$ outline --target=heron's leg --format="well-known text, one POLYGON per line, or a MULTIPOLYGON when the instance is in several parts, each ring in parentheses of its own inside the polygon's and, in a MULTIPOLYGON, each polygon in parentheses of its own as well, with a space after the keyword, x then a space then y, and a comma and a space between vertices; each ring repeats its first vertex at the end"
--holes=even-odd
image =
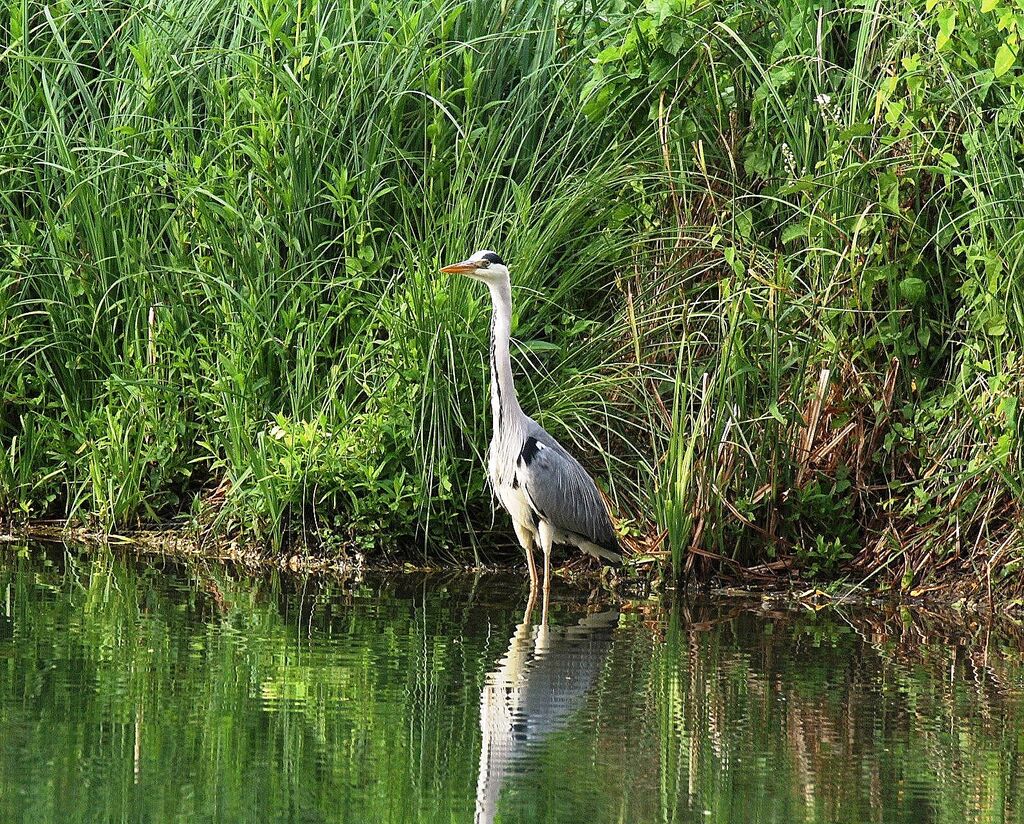
POLYGON ((514 524, 514 528, 520 543, 526 555, 529 570, 531 591, 531 596, 536 592, 538 581, 538 575, 535 561, 533 556, 534 542, 534 534, 528 529, 518 524, 514 524))
POLYGON ((547 618, 549 601, 550 583, 550 558, 553 540, 553 531, 550 525, 545 521, 541 521, 538 527, 538 537, 540 541, 544 556, 543 602, 542 603, 542 619, 541 624, 543 628, 547 625, 547 618))
POLYGON ((526 554, 530 578, 531 594, 535 594, 538 584, 538 574, 535 560, 533 556, 533 550, 532 547, 526 550, 526 554))

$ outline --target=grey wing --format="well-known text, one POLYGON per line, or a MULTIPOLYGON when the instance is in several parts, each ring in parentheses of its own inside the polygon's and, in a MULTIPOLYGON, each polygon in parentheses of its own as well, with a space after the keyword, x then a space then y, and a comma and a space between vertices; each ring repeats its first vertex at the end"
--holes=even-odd
POLYGON ((606 507, 594 482, 583 468, 552 436, 538 426, 526 439, 522 450, 517 460, 516 471, 531 506, 537 514, 564 532, 574 533, 607 550, 618 553, 618 541, 606 507))

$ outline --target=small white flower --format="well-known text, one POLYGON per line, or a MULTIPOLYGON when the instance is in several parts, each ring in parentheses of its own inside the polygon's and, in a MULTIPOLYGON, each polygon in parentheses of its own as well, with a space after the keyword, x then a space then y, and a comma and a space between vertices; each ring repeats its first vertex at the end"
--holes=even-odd
POLYGON ((823 119, 827 122, 831 121, 837 124, 841 124, 843 112, 839 101, 833 107, 831 94, 823 93, 819 93, 814 99, 821 112, 823 119))
POLYGON ((795 156, 788 144, 784 142, 781 146, 781 151, 786 168, 791 178, 797 178, 796 161, 795 156))

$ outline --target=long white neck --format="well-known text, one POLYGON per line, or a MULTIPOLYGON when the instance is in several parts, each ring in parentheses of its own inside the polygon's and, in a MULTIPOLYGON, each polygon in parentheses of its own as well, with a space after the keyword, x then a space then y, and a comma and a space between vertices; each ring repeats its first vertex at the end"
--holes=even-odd
POLYGON ((491 372, 491 397, 492 413, 496 432, 502 430, 504 425, 518 418, 522 414, 513 383, 510 358, 511 284, 507 279, 501 282, 489 284, 493 306, 491 332, 490 366, 491 372))

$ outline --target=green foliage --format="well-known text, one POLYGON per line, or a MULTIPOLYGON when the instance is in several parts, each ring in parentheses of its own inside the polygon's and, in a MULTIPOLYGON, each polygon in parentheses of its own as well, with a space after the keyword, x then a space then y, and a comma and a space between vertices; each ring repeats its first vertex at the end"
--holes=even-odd
POLYGON ((915 549, 922 554, 964 529, 980 541, 1008 538, 1019 527, 1021 439, 1015 411, 1023 377, 1019 354, 1024 343, 1024 301, 1017 238, 1024 216, 1020 211, 1021 80, 1015 67, 1020 13, 1012 3, 928 2, 917 3, 635 4, 632 26, 596 52, 586 112, 605 119, 605 103, 633 100, 632 133, 655 132, 661 144, 679 242, 660 264, 666 271, 678 267, 686 304, 678 313, 688 341, 666 394, 676 399, 654 504, 679 570, 690 549, 708 549, 744 561, 775 552, 792 545, 809 573, 834 572, 843 560, 888 531, 920 537, 915 549), (988 504, 984 516, 963 510, 965 500, 988 504))
POLYGON ((514 267, 517 374, 523 403, 607 481, 620 513, 653 536, 665 531, 677 572, 718 554, 745 564, 819 546, 884 564, 896 545, 910 569, 935 546, 954 546, 971 571, 1020 531, 1024 314, 1020 249, 1024 82, 1018 57, 1022 13, 1008 0, 734 3, 669 0, 588 4, 391 2, 230 4, 214 0, 130 11, 115 3, 44 6, 9 0, 0 50, 0 204, 0 393, 0 511, 12 518, 71 517, 113 529, 193 513, 277 544, 292 535, 333 532, 332 541, 363 549, 415 542, 465 558, 491 524, 482 460, 488 438, 486 293, 436 274, 437 265, 479 247, 498 247, 514 267))
MULTIPOLYGON (((537 4, 403 2, 339 4, 290 0, 252 5, 207 0, 174 7, 129 8, 117 3, 44 6, 12 0, 6 8, 0 51, 0 205, 0 394, 0 517, 90 519, 108 531, 189 514, 276 544, 294 533, 339 532, 349 546, 365 549, 416 540, 438 549, 490 519, 481 457, 488 441, 486 295, 437 272, 438 265, 485 245, 499 248, 515 264, 522 365, 541 369, 535 385, 524 373, 521 392, 555 430, 610 415, 602 369, 619 331, 611 328, 602 347, 603 290, 638 242, 629 192, 646 174, 643 154, 581 116, 577 93, 589 70, 587 55, 563 43, 566 32, 581 32, 589 15, 537 4), (585 376, 576 393, 559 393, 558 384, 585 376)), ((592 448, 605 426, 578 436, 592 448)))

